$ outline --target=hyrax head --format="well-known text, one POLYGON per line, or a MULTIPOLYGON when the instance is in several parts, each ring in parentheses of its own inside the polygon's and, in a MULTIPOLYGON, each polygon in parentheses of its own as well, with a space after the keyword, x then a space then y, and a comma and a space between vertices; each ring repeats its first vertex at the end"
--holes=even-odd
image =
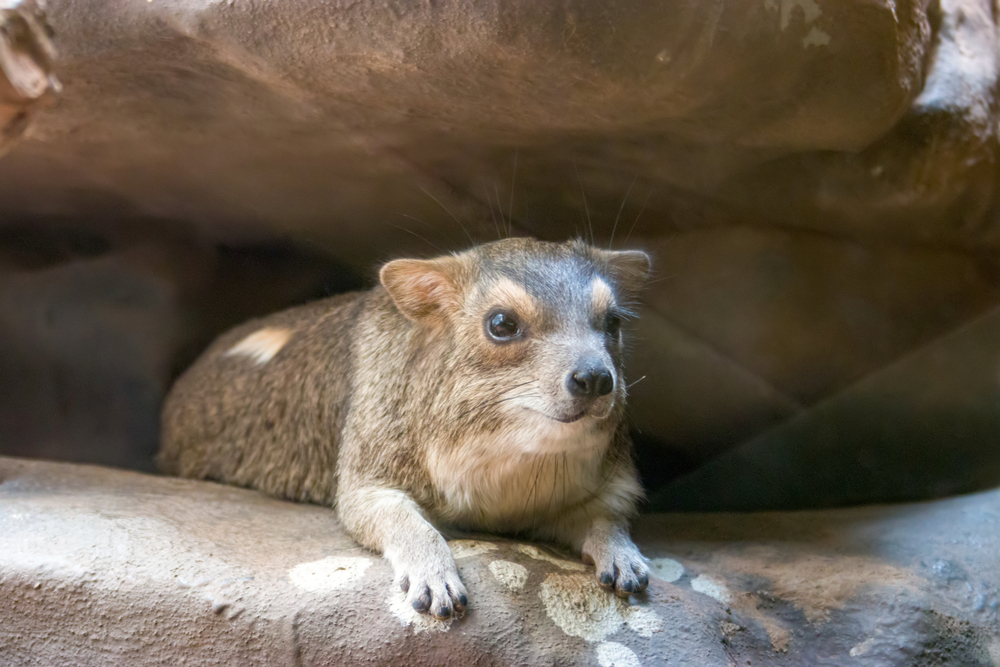
POLYGON ((631 315, 638 293, 647 277, 651 262, 644 252, 600 250, 578 240, 560 244, 518 238, 488 243, 464 252, 429 260, 397 260, 384 265, 379 278, 400 311, 419 326, 448 337, 448 359, 442 359, 450 376, 450 422, 462 428, 495 433, 505 431, 525 451, 571 448, 570 441, 586 432, 610 431, 619 421, 624 400, 622 319, 631 315))

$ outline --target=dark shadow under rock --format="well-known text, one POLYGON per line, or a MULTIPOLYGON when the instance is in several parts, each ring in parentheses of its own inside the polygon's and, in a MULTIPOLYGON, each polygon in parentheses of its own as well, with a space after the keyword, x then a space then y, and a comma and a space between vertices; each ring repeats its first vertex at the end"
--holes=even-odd
POLYGON ((163 397, 171 382, 218 333, 240 322, 296 303, 361 286, 361 280, 321 253, 279 241, 259 245, 225 246, 183 240, 156 227, 136 225, 123 236, 120 230, 82 224, 47 225, 38 220, 34 225, 8 226, 0 230, 0 454, 39 457, 150 470, 159 444, 159 418, 163 397))
POLYGON ((1000 428, 1000 389, 997 360, 1000 356, 1000 311, 994 309, 975 321, 909 355, 825 402, 743 445, 725 453, 685 477, 673 481, 651 499, 651 506, 660 511, 744 511, 813 508, 930 498, 994 487, 1000 482, 1000 455, 995 436, 1000 428))

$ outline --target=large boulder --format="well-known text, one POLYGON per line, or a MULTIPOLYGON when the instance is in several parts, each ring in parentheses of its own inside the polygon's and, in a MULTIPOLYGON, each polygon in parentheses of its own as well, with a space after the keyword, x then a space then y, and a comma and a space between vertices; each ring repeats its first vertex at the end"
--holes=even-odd
POLYGON ((406 607, 385 561, 359 547, 343 532, 330 509, 282 502, 253 492, 204 482, 162 478, 101 468, 0 458, 0 662, 6 665, 290 665, 437 665, 441 664, 645 666, 826 665, 987 667, 1000 661, 1000 569, 995 567, 1000 543, 1000 492, 917 505, 797 514, 647 516, 633 530, 655 573, 648 593, 625 601, 598 588, 592 568, 545 545, 480 536, 460 536, 449 542, 471 597, 465 618, 439 623, 406 607))
MULTIPOLYGON (((661 232, 673 217, 733 223, 725 201, 786 224, 877 236, 888 196, 925 189, 924 180, 906 177, 934 159, 939 210, 918 229, 890 229, 910 239, 928 230, 953 238, 953 209, 984 187, 967 179, 968 162, 988 163, 996 33, 988 1, 960 0, 945 3, 789 0, 700 3, 502 2, 417 4, 378 0, 364 3, 124 2, 57 0, 49 5, 49 18, 59 37, 59 68, 66 85, 60 105, 41 118, 18 153, 0 167, 0 207, 6 210, 131 213, 198 222, 213 228, 254 225, 335 239, 341 256, 363 264, 376 255, 370 242, 373 223, 385 243, 403 244, 401 212, 465 242, 423 187, 462 217, 480 239, 494 233, 489 206, 543 236, 563 236, 580 222, 583 184, 604 239, 633 175, 638 180, 637 197, 655 191, 647 206, 661 232), (839 197, 840 215, 831 204, 829 190, 847 181, 851 196, 839 197), (911 145, 914 136, 933 145, 933 154, 911 145), (938 124, 909 119, 944 115, 938 124), (788 208, 793 192, 803 204, 788 208)), ((900 210, 927 206, 907 197, 900 210)))

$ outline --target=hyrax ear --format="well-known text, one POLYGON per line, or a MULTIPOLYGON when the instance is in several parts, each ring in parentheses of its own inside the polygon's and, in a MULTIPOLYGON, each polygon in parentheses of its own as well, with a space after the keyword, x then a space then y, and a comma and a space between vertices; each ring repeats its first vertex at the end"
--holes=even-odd
POLYGON ((427 322, 441 319, 449 313, 458 309, 460 305, 458 288, 456 283, 457 261, 450 257, 431 260, 400 259, 392 261, 383 266, 380 272, 380 281, 399 310, 410 320, 416 322, 427 322))
POLYGON ((599 254, 600 259, 604 264, 607 273, 625 300, 630 301, 638 297, 644 286, 649 276, 651 267, 651 258, 644 252, 635 250, 621 251, 602 251, 599 254))

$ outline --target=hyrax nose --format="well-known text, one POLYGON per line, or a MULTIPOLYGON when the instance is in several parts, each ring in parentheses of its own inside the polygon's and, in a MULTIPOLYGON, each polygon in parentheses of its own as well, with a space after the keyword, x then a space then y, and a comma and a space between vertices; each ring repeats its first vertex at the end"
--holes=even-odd
POLYGON ((610 372, 605 368, 589 369, 579 369, 571 373, 567 380, 567 388, 571 395, 582 398, 593 398, 606 395, 612 392, 614 388, 614 380, 610 372))

